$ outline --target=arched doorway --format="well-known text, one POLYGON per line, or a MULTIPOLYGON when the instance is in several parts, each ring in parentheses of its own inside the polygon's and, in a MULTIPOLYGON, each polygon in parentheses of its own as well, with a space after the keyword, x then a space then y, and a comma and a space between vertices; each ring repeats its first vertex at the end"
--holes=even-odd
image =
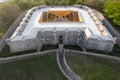
POLYGON ((59 44, 63 44, 63 36, 61 34, 59 37, 59 44))

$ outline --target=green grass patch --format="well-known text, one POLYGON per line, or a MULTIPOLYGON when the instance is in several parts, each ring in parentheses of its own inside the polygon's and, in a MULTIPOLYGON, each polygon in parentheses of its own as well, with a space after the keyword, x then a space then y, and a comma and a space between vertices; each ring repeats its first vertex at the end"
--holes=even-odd
POLYGON ((6 57, 19 55, 32 53, 36 52, 35 48, 34 50, 30 50, 24 51, 13 53, 10 52, 10 49, 8 45, 4 45, 6 46, 4 47, 2 52, 0 53, 0 57, 6 57))
POLYGON ((3 64, 0 64, 0 80, 67 80, 64 76, 59 69, 57 65, 56 56, 56 54, 52 53, 51 54, 39 56, 37 57, 25 59, 17 61, 7 63, 3 64))
POLYGON ((66 55, 67 61, 69 65, 72 69, 74 71, 78 74, 84 79, 82 80, 120 80, 119 75, 120 77, 120 63, 115 62, 117 61, 107 60, 102 58, 90 56, 85 56, 85 55, 70 53, 72 54, 68 54, 66 55))

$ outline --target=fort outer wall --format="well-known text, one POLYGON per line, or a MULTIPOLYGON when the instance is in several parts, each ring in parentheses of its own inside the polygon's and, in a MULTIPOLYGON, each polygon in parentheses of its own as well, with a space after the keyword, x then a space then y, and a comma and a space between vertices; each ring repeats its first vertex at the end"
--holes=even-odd
MULTIPOLYGON (((64 44, 67 45, 67 44, 72 45, 78 45, 82 47, 83 45, 85 48, 92 49, 107 51, 110 51, 108 52, 112 51, 112 48, 114 43, 111 41, 106 41, 108 40, 104 41, 101 41, 89 38, 88 39, 84 39, 84 36, 82 40, 78 39, 80 38, 78 33, 77 35, 76 32, 71 32, 67 31, 59 32, 58 33, 54 31, 52 32, 42 32, 41 35, 37 34, 40 36, 36 36, 36 37, 32 39, 28 39, 24 40, 24 39, 21 41, 15 41, 15 43, 11 42, 7 44, 10 44, 11 50, 11 52, 14 52, 27 50, 39 48, 41 48, 43 44, 53 44, 53 45, 58 43, 58 37, 61 35, 63 35, 64 39, 64 44), (110 46, 108 49, 107 46, 110 46), (18 45, 19 43, 19 47, 18 45), (104 44, 105 43, 107 44, 104 44)), ((39 7, 37 7, 33 8, 33 11, 38 9, 42 7, 37 6, 39 7)), ((29 16, 31 15, 26 15, 29 16)), ((23 25, 22 27, 24 27, 23 25)))
POLYGON ((22 40, 18 41, 15 41, 11 42, 13 41, 8 42, 8 44, 10 47, 11 52, 14 53, 15 52, 28 50, 41 48, 43 45, 50 45, 48 44, 53 45, 57 45, 59 40, 59 36, 63 36, 64 38, 64 42, 63 40, 65 46, 66 45, 77 45, 79 40, 79 35, 81 35, 81 32, 73 31, 65 32, 67 31, 55 31, 57 32, 51 31, 46 31, 44 32, 38 31, 37 36, 35 38, 22 40))
POLYGON ((95 39, 87 38, 86 38, 85 34, 82 33, 84 32, 72 31, 55 31, 57 32, 53 31, 43 31, 45 32, 39 31, 37 34, 37 36, 35 38, 17 41, 9 42, 11 52, 13 53, 15 52, 29 50, 33 49, 37 49, 39 48, 40 50, 43 45, 49 45, 47 44, 53 45, 57 45, 59 40, 59 36, 63 36, 64 40, 63 41, 64 45, 77 45, 81 47, 83 47, 89 49, 93 49, 97 50, 108 51, 108 52, 112 51, 114 45, 112 41, 102 41, 102 40, 100 41, 95 39))

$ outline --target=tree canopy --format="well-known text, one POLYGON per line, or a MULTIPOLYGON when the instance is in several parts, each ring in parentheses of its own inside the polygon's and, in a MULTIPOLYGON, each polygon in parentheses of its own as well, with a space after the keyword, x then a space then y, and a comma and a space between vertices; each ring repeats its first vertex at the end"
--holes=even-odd
POLYGON ((112 19, 113 23, 118 24, 116 25, 120 25, 120 1, 109 1, 105 3, 103 9, 105 13, 105 14, 108 18, 112 19))

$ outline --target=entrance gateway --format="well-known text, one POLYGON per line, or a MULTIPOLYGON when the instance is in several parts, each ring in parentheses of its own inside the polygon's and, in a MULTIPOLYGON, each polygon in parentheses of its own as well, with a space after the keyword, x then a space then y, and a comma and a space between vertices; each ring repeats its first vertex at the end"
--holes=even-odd
POLYGON ((59 44, 63 44, 63 36, 59 36, 59 44))
POLYGON ((64 41, 63 36, 59 36, 59 50, 62 51, 63 51, 64 44, 63 41, 63 39, 64 41))

